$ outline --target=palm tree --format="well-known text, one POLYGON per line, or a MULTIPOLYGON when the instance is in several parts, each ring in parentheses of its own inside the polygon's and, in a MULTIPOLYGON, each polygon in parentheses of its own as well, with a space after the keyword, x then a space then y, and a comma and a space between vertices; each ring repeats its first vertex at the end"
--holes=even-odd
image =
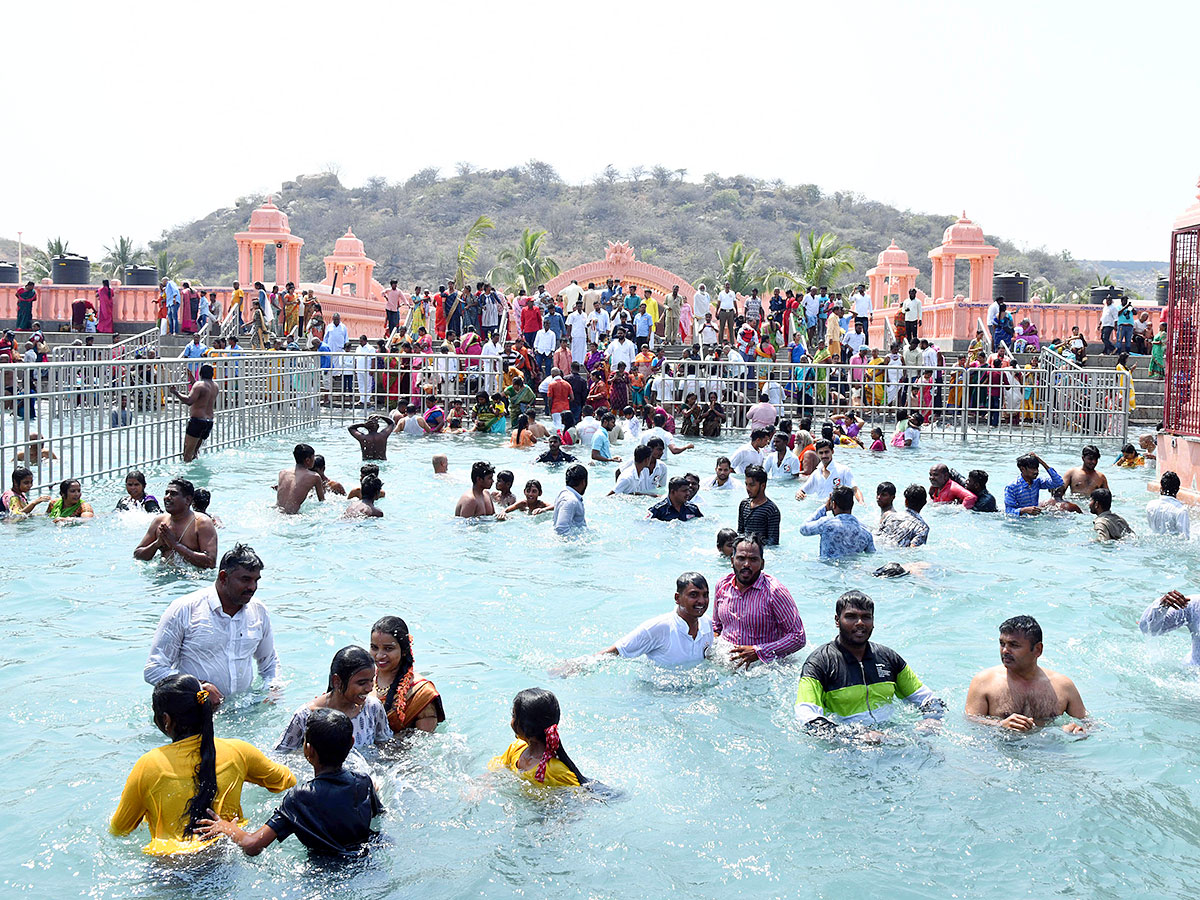
POLYGON ((124 236, 118 236, 113 245, 104 247, 105 256, 96 267, 97 272, 104 278, 125 279, 125 267, 139 264, 144 258, 144 252, 136 248, 131 237, 124 236))
POLYGON ((57 237, 47 241, 45 250, 31 249, 29 259, 26 265, 29 277, 38 280, 52 276, 51 260, 56 257, 64 256, 70 252, 69 242, 57 237))
POLYGON ((855 267, 850 254, 856 249, 851 245, 840 241, 835 234, 827 232, 818 236, 812 230, 806 235, 799 230, 793 237, 792 246, 795 269, 771 269, 766 279, 768 289, 783 286, 798 290, 806 290, 810 287, 827 287, 836 283, 839 278, 852 272, 855 267))
POLYGON ((1063 302, 1064 298, 1062 294, 1048 279, 1043 276, 1039 276, 1033 280, 1031 287, 1031 295, 1040 298, 1042 302, 1049 303, 1056 303, 1063 302))
POLYGON ((556 260, 543 255, 543 242, 549 234, 543 230, 533 230, 525 228, 515 247, 502 250, 497 256, 497 264, 487 274, 488 281, 514 292, 522 289, 527 293, 559 274, 560 268, 556 260))
POLYGON ((156 263, 159 277, 177 281, 184 275, 185 271, 195 265, 191 259, 180 260, 173 256, 168 257, 168 252, 162 249, 157 256, 156 263))
POLYGON ((763 290, 765 286, 766 267, 758 249, 746 247, 743 241, 739 240, 732 243, 726 251, 717 250, 718 269, 715 275, 704 283, 711 284, 718 290, 722 290, 725 283, 729 283, 737 294, 749 294, 754 287, 763 290))
POLYGON ((456 261, 455 284, 460 288, 467 286, 474 277, 474 266, 477 260, 479 252, 479 245, 485 232, 495 227, 493 222, 487 215, 480 215, 465 235, 464 240, 458 247, 456 253, 456 261))

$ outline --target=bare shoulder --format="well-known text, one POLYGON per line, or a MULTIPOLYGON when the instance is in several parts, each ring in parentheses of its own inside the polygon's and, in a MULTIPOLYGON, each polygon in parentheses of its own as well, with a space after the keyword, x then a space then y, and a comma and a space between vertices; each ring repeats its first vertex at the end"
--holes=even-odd
POLYGON ((997 666, 986 668, 975 675, 971 682, 970 687, 977 690, 986 690, 990 689, 1006 680, 1006 671, 1003 665, 997 665, 997 666))
POLYGON ((1069 676, 1041 666, 1041 670, 1049 680, 1056 690, 1076 690, 1074 682, 1069 676))

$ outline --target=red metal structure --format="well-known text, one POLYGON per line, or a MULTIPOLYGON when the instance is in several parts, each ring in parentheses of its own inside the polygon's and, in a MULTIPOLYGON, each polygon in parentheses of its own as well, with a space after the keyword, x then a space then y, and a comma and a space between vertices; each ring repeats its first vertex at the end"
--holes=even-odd
POLYGON ((1200 360, 1200 334, 1197 327, 1200 322, 1200 215, 1195 214, 1200 208, 1200 194, 1196 204, 1176 222, 1172 235, 1167 313, 1166 384, 1164 407, 1164 429, 1175 435, 1200 436, 1200 380, 1196 378, 1200 360))

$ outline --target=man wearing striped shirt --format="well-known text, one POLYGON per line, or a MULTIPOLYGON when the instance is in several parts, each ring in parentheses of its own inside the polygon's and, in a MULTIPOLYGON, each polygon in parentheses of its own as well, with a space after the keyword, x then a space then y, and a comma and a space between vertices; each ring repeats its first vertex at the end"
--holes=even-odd
POLYGON ((748 666, 755 661, 779 660, 802 649, 806 642, 804 627, 793 598, 786 588, 771 576, 764 573, 764 555, 762 539, 757 535, 743 535, 735 538, 732 561, 733 571, 717 584, 713 616, 713 630, 720 639, 730 645, 730 655, 736 666, 748 666))
POLYGON ((1040 514, 1040 489, 1052 490, 1064 484, 1062 477, 1038 455, 1030 453, 1017 458, 1017 463, 1021 478, 1005 487, 1005 509, 1007 514, 1018 516, 1040 514), (1039 467, 1044 467, 1048 477, 1038 478, 1039 467))

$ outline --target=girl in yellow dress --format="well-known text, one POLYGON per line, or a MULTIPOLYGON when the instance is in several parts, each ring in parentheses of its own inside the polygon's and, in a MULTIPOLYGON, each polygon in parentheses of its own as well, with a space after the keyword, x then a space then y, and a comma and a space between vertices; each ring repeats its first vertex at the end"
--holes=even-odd
POLYGON ((492 759, 488 766, 491 771, 508 769, 527 781, 549 787, 578 787, 588 782, 562 746, 558 733, 561 709, 553 692, 538 688, 530 688, 519 693, 513 700, 511 727, 516 739, 504 753, 492 759))

